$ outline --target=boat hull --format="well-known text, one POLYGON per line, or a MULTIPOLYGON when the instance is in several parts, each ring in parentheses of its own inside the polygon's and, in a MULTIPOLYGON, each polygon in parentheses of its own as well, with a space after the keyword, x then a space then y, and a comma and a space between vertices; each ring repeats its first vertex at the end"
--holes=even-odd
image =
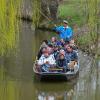
MULTIPOLYGON (((41 73, 34 71, 34 77, 39 80, 45 80, 43 81, 48 80, 54 81, 59 80, 67 80, 65 81, 70 80, 76 78, 79 73, 79 66, 76 71, 73 72, 69 71, 65 73, 61 72, 63 73, 57 72, 47 72, 49 73, 45 72, 39 72, 41 73)), ((33 69, 34 69, 34 68, 33 67, 33 69)))

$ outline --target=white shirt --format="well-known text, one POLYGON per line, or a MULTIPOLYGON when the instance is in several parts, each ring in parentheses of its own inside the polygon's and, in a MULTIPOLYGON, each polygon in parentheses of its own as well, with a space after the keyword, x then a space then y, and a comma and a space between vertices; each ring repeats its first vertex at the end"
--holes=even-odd
POLYGON ((64 30, 66 27, 66 29, 70 27, 68 26, 64 27, 63 26, 64 30))
POLYGON ((42 65, 47 62, 50 62, 48 63, 52 65, 56 63, 56 61, 53 54, 50 55, 50 56, 46 58, 43 54, 38 61, 38 65, 42 65))

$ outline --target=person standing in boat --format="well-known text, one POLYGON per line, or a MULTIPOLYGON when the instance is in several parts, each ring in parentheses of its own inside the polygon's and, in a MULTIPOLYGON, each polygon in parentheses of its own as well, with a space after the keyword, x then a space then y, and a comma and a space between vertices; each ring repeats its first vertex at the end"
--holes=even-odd
POLYGON ((72 39, 73 35, 73 31, 72 31, 71 27, 68 26, 68 21, 64 20, 63 23, 64 23, 63 26, 58 26, 54 25, 56 26, 52 29, 54 30, 58 33, 60 38, 66 40, 64 41, 68 42, 72 39))

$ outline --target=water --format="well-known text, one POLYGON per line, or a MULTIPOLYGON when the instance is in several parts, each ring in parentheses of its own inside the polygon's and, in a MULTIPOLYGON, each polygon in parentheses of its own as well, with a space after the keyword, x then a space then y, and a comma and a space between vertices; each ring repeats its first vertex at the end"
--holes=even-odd
POLYGON ((100 69, 100 61, 96 61, 94 64, 92 58, 88 56, 80 51, 79 55, 80 63, 80 70, 78 78, 73 80, 69 82, 40 82, 33 79, 33 73, 32 68, 34 60, 42 40, 47 39, 48 39, 52 36, 55 35, 54 33, 42 31, 39 30, 35 31, 32 28, 30 23, 27 23, 23 22, 22 26, 21 24, 20 36, 19 47, 16 55, 11 55, 7 57, 1 57, 0 60, 0 100, 99 100, 100 96, 100 73, 99 75, 100 69))

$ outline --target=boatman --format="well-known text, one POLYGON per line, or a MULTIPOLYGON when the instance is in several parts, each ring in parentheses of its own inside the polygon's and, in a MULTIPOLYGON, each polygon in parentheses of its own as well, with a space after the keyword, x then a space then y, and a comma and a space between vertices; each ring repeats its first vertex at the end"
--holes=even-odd
POLYGON ((63 26, 56 26, 55 24, 55 27, 53 29, 58 33, 60 38, 63 39, 68 42, 72 39, 73 35, 73 31, 72 31, 71 27, 68 26, 68 21, 64 20, 63 19, 63 24, 64 22, 63 26))

